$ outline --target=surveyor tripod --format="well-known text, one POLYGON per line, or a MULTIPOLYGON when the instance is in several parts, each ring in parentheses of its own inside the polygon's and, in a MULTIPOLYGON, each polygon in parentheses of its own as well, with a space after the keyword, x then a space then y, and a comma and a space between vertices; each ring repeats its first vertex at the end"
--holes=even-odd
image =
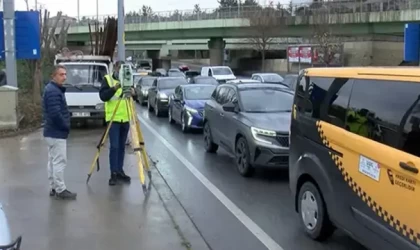
POLYGON ((147 171, 150 184, 152 177, 148 159, 145 149, 145 145, 139 121, 135 111, 135 105, 130 91, 124 91, 123 95, 119 98, 115 108, 112 115, 111 120, 107 126, 97 146, 97 151, 92 163, 88 174, 87 183, 88 183, 96 165, 98 172, 100 169, 99 157, 102 148, 105 142, 108 137, 110 128, 111 128, 116 112, 119 107, 121 102, 126 102, 127 112, 129 115, 129 120, 130 126, 129 133, 131 137, 131 144, 137 159, 140 181, 142 185, 143 191, 146 195, 148 188, 146 187, 145 174, 145 170, 147 171))

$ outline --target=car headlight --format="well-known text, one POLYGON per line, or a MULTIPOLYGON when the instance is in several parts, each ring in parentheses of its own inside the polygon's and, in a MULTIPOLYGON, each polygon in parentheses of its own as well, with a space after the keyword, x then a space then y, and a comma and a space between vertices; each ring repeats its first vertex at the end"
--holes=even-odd
POLYGON ((148 93, 148 91, 146 90, 142 90, 142 94, 145 95, 149 94, 148 93))
POLYGON ((159 98, 163 99, 167 99, 169 97, 164 93, 159 93, 159 98))
POLYGON ((100 110, 104 109, 104 103, 99 103, 97 104, 96 104, 95 108, 96 110, 100 110))
POLYGON ((262 129, 254 127, 251 127, 251 129, 252 135, 255 140, 269 144, 273 144, 273 143, 267 140, 263 139, 264 135, 266 137, 274 137, 276 136, 276 132, 274 131, 262 129))
POLYGON ((188 107, 186 106, 185 108, 187 112, 192 113, 193 114, 199 112, 197 110, 190 107, 188 107))

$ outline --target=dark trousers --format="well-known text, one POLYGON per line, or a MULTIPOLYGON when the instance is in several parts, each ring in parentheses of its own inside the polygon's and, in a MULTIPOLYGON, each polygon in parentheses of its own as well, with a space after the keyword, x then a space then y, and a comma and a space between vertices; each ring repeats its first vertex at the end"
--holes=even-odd
POLYGON ((123 168, 125 152, 125 146, 130 126, 128 122, 122 123, 113 122, 111 126, 109 131, 110 149, 109 157, 110 167, 111 173, 116 173, 123 172, 123 168))

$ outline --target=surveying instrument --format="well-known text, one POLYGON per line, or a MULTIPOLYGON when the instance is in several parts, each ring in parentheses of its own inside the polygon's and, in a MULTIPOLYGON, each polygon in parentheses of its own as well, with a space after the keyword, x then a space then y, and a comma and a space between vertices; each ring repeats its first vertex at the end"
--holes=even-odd
MULTIPOLYGON (((127 64, 121 64, 119 72, 119 78, 122 90, 122 94, 119 98, 110 120, 97 146, 97 151, 90 168, 86 183, 88 183, 96 165, 98 172, 100 169, 99 158, 101 150, 109 134, 109 131, 116 113, 121 102, 125 102, 129 116, 129 120, 130 126, 129 133, 131 137, 131 144, 137 159, 140 181, 142 185, 143 191, 146 194, 148 190, 145 180, 145 170, 147 171, 149 179, 149 184, 151 184, 152 177, 147 155, 145 149, 145 145, 138 118, 135 111, 135 105, 132 96, 132 89, 134 86, 133 75, 131 65, 127 64)), ((109 80, 114 81, 111 76, 109 80)), ((114 84, 112 81, 112 87, 114 84)))

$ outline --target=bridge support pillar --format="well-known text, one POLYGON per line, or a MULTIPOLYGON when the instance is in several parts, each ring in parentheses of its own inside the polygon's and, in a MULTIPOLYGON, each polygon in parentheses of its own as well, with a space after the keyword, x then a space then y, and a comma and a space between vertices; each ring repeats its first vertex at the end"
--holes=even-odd
POLYGON ((224 42, 223 38, 211 38, 209 42, 208 43, 209 50, 210 64, 212 66, 219 66, 223 65, 224 58, 225 40, 224 42))
POLYGON ((154 71, 158 68, 163 68, 167 70, 170 69, 171 65, 171 61, 170 56, 168 59, 168 57, 164 52, 166 51, 163 51, 163 55, 162 56, 162 51, 156 50, 151 50, 147 51, 147 57, 152 59, 152 70, 154 71))

